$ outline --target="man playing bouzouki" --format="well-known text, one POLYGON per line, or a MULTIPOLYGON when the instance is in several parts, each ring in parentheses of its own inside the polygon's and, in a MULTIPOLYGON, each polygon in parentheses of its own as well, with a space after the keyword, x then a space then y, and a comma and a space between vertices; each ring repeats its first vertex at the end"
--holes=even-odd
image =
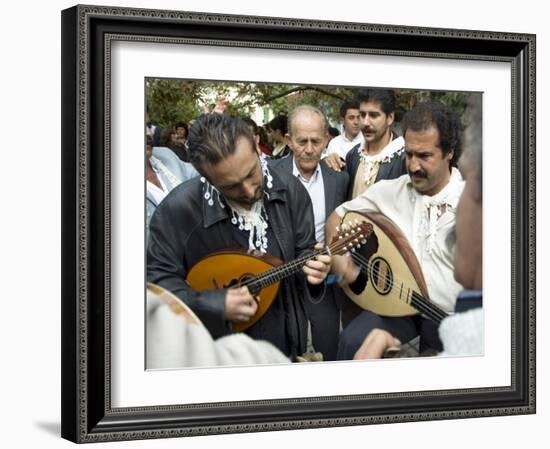
MULTIPOLYGON (((481 112, 479 108, 472 107, 471 122, 465 132, 464 139, 464 153, 459 162, 459 168, 465 180, 465 187, 456 209, 456 231, 454 236, 455 278, 464 288, 457 298, 455 314, 443 320, 438 331, 443 344, 443 352, 439 353, 440 356, 465 355, 482 355, 484 343, 483 328, 482 288, 482 183, 481 112)), ((385 330, 373 329, 355 354, 354 359, 363 359, 382 358, 391 347, 393 356, 406 355, 406 349, 395 352, 401 343, 385 330)))
MULTIPOLYGON (((217 113, 209 113, 200 117, 192 126, 188 142, 191 162, 202 176, 181 185, 172 191, 159 206, 151 221, 147 260, 147 280, 174 293, 189 306, 215 338, 231 333, 233 325, 251 320, 259 305, 247 288, 213 284, 211 289, 200 293, 192 289, 186 281, 189 270, 210 254, 231 248, 238 248, 271 255, 287 262, 311 252, 316 244, 312 206, 307 192, 296 178, 272 167, 256 152, 253 138, 247 125, 240 119, 217 113)), ((269 341, 291 358, 301 355, 306 350, 307 326, 303 303, 306 296, 316 297, 323 294, 325 278, 330 270, 331 260, 330 255, 318 255, 306 262, 301 273, 282 280, 277 296, 263 317, 245 331, 253 338, 269 341)))
MULTIPOLYGON (((340 206, 327 220, 327 239, 331 238, 346 212, 368 210, 381 213, 394 222, 401 230, 411 246, 423 272, 430 299, 446 312, 454 311, 456 297, 462 286, 453 277, 453 253, 446 243, 447 236, 453 231, 455 223, 455 209, 464 187, 464 182, 456 166, 462 151, 460 124, 457 115, 449 108, 439 103, 427 102, 417 105, 405 115, 402 124, 405 145, 407 174, 396 179, 379 181, 358 197, 340 206)), ((431 349, 437 351, 441 350, 441 344, 435 323, 421 315, 398 317, 381 316, 365 309, 343 331, 340 338, 338 353, 338 359, 351 359, 372 329, 386 330, 401 342, 406 342, 420 335, 420 351, 431 349)), ((351 285, 360 281, 359 272, 351 257, 336 255, 333 259, 333 271, 344 276, 351 285)))

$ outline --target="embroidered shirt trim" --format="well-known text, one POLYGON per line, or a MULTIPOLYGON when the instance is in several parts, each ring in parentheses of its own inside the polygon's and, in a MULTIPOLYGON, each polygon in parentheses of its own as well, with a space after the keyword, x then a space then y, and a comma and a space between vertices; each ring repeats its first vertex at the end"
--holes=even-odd
MULTIPOLYGON (((258 250, 263 253, 267 253, 268 241, 267 237, 268 221, 268 216, 263 204, 263 198, 254 203, 250 210, 243 208, 235 202, 228 199, 203 177, 199 178, 204 185, 203 191, 205 200, 210 207, 214 206, 214 199, 215 197, 220 207, 225 208, 228 204, 231 214, 231 223, 238 227, 238 229, 249 233, 249 250, 258 250)), ((273 186, 273 178, 269 170, 266 157, 262 154, 259 157, 264 179, 264 195, 269 198, 269 191, 273 186)))
POLYGON ((375 155, 368 155, 363 150, 366 143, 362 146, 359 146, 357 150, 359 154, 360 158, 364 165, 363 177, 364 181, 367 185, 374 183, 376 177, 372 175, 378 173, 379 164, 390 162, 394 156, 401 154, 404 150, 404 141, 403 137, 398 137, 392 140, 381 152, 375 155))
POLYGON ((439 218, 447 212, 454 212, 463 189, 462 178, 459 171, 453 167, 451 173, 451 177, 448 184, 439 192, 432 196, 423 195, 415 190, 410 179, 408 183, 408 190, 410 199, 415 205, 421 209, 419 214, 415 213, 415 217, 420 217, 419 221, 415 223, 418 237, 425 237, 427 240, 426 250, 430 255, 436 246, 436 239, 438 231, 438 224, 439 218))

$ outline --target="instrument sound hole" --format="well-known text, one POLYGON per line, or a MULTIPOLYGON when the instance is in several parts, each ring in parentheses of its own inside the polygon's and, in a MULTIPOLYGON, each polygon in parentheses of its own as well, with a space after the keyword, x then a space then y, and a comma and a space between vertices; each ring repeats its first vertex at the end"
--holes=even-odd
POLYGON ((234 278, 227 284, 223 284, 223 287, 224 289, 238 286, 240 283, 239 279, 234 278))
POLYGON ((369 277, 373 287, 379 294, 384 295, 388 294, 391 291, 393 283, 393 274, 390 266, 386 260, 380 257, 377 257, 372 260, 370 267, 369 273, 369 277))
POLYGON ((242 275, 239 279, 233 278, 229 283, 224 285, 223 288, 237 287, 240 286, 247 285, 249 290, 252 295, 257 295, 261 290, 261 286, 253 282, 254 275, 249 273, 242 275))

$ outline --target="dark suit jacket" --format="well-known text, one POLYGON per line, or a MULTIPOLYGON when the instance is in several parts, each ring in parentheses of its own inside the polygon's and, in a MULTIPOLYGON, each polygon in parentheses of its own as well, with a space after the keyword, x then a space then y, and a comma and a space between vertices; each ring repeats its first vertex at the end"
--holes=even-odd
MULTIPOLYGON (((304 306, 311 326, 312 340, 315 350, 323 353, 324 360, 335 360, 337 351, 337 345, 340 326, 340 311, 344 302, 343 294, 337 285, 328 285, 321 300, 315 302, 304 300, 304 306)), ((329 168, 324 163, 320 163, 323 180, 326 218, 341 204, 346 200, 349 180, 349 176, 346 171, 336 172, 329 168)), ((293 156, 291 155, 286 158, 269 162, 280 170, 292 174, 293 170, 293 156)))

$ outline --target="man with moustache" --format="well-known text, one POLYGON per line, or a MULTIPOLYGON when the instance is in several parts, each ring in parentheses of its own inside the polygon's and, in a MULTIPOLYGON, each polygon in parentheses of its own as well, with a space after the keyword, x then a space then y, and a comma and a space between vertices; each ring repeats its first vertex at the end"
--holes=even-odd
POLYGON ((330 157, 325 158, 325 163, 334 170, 339 171, 345 168, 350 178, 348 193, 348 199, 355 198, 365 191, 377 181, 396 178, 406 173, 404 147, 404 140, 390 129, 395 121, 395 94, 393 90, 379 89, 362 89, 356 94, 355 102, 359 105, 360 127, 364 142, 355 146, 347 152, 344 163, 341 159, 330 157))
MULTIPOLYGON (((345 169, 348 173, 350 178, 347 195, 348 200, 355 198, 379 180, 397 178, 406 173, 404 146, 404 140, 391 130, 395 119, 395 94, 393 90, 372 88, 366 88, 358 91, 353 102, 359 107, 360 131, 362 138, 362 143, 356 145, 348 151, 345 157, 345 162, 340 158, 329 156, 324 159, 325 163, 336 172, 345 169)), ((342 322, 345 326, 363 310, 345 296, 342 300, 342 322)))
MULTIPOLYGON (((326 217, 331 214, 336 207, 345 201, 349 178, 347 172, 335 172, 319 162, 328 138, 328 123, 325 116, 319 109, 309 105, 302 105, 293 110, 289 116, 287 138, 292 152, 290 157, 274 161, 272 165, 296 177, 308 191, 313 207, 315 226, 316 241, 325 245, 325 225, 326 217)), ((331 285, 327 287, 325 295, 313 301, 308 300, 304 302, 306 312, 311 328, 312 345, 315 351, 323 354, 323 360, 334 360, 336 356, 338 337, 340 329, 340 313, 336 298, 342 294, 337 286, 331 285)))
MULTIPOLYGON (((443 320, 439 329, 439 334, 443 344, 443 352, 439 354, 443 356, 454 355, 481 355, 483 351, 482 267, 482 162, 481 139, 481 116, 479 108, 473 108, 472 122, 465 132, 464 144, 465 150, 459 162, 459 168, 465 180, 465 186, 456 209, 456 235, 450 239, 449 244, 454 244, 454 277, 464 288, 457 298, 455 314, 443 320)), ((401 342, 386 330, 373 329, 355 354, 354 359, 366 359, 381 358, 389 348, 398 348, 401 342)))
MULTIPOLYGON (((249 128, 240 118, 232 118, 221 112, 202 115, 191 127, 188 143, 191 162, 202 176, 189 181, 175 188, 158 207, 151 221, 147 260, 147 280, 172 292, 191 308, 210 332, 213 338, 218 338, 231 332, 232 324, 248 321, 257 311, 257 303, 246 287, 236 288, 218 288, 200 293, 191 289, 185 280, 188 272, 199 260, 215 252, 230 248, 242 248, 251 252, 268 253, 285 261, 290 261, 312 252, 315 244, 314 221, 310 198, 302 185, 295 177, 268 166, 264 158, 259 155, 249 128)), ((293 359, 306 351, 307 325, 303 303, 309 297, 316 298, 322 293, 326 276, 330 269, 331 256, 319 255, 306 263, 301 273, 283 280, 274 302, 261 319, 245 331, 254 339, 267 340, 293 359)))
MULTIPOLYGON (((456 207, 464 186, 461 175, 455 167, 462 151, 460 124, 458 116, 449 108, 437 102, 426 102, 418 104, 405 115, 402 124, 405 143, 406 163, 408 174, 395 179, 377 182, 358 197, 337 208, 327 221, 327 239, 333 234, 347 211, 371 210, 384 214, 396 224, 404 234, 420 263, 426 282, 430 299, 447 312, 454 312, 456 297, 461 287, 453 278, 454 258, 446 243, 447 236, 454 230, 456 207)), ((419 335, 421 352, 430 349, 440 352, 441 344, 435 323, 420 315, 405 317, 383 317, 365 309, 342 331, 338 352, 338 359, 351 359, 372 329, 383 329, 402 342, 407 342, 419 335)), ((366 281, 349 256, 334 256, 333 261, 333 271, 343 278, 343 282, 350 284, 356 289, 358 284, 366 281)))

